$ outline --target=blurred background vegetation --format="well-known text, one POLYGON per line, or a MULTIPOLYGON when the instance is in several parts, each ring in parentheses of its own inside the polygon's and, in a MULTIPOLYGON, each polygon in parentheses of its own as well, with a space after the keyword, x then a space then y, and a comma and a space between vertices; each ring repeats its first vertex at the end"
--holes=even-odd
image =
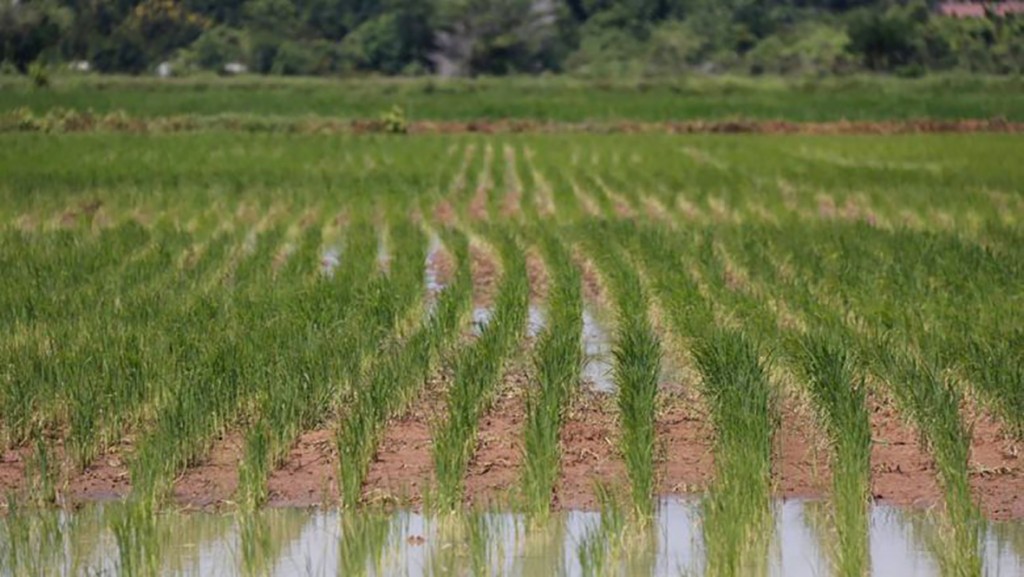
POLYGON ((676 76, 692 73, 772 74, 821 76, 871 71, 918 77, 930 71, 961 71, 1019 75, 1024 63, 1024 2, 953 3, 918 0, 81 0, 0 0, 0 58, 5 73, 31 74, 38 84, 46 84, 46 71, 60 67, 83 71, 184 75, 210 70, 224 74, 247 72, 282 75, 426 75, 460 76, 561 73, 593 78, 642 78, 676 76))

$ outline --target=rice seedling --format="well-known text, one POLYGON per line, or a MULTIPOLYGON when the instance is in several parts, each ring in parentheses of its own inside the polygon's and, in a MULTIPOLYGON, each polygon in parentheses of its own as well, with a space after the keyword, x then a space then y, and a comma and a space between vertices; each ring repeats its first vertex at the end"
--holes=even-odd
POLYGON ((617 388, 617 398, 622 430, 621 447, 630 481, 632 500, 635 512, 645 519, 653 514, 653 500, 656 482, 654 465, 656 400, 661 361, 661 344, 649 318, 649 297, 634 268, 613 249, 599 250, 602 230, 595 228, 588 232, 592 254, 599 255, 598 261, 603 273, 609 280, 616 303, 617 323, 614 350, 614 377, 617 388))
POLYGON ((816 407, 827 432, 833 453, 832 490, 835 524, 838 537, 835 554, 837 574, 851 576, 867 575, 869 569, 868 518, 868 507, 870 487, 870 450, 872 440, 866 401, 866 389, 863 381, 855 377, 848 343, 826 333, 811 333, 803 338, 799 354, 804 375, 816 407))
POLYGON ((503 275, 491 318, 476 341, 464 349, 454 364, 454 381, 447 397, 447 412, 445 420, 438 424, 434 436, 433 454, 438 490, 436 505, 440 510, 453 510, 461 501, 464 475, 476 444, 476 435, 479 418, 489 406, 506 360, 513 354, 525 327, 527 315, 529 290, 526 273, 525 257, 515 238, 499 230, 493 235, 502 257, 503 275))
POLYGON ((582 362, 581 334, 583 329, 580 275, 567 251, 557 238, 548 235, 544 238, 543 247, 554 281, 548 300, 548 326, 540 336, 536 345, 534 362, 537 384, 527 398, 527 418, 524 431, 524 467, 522 485, 524 500, 532 512, 543 515, 550 508, 553 489, 557 480, 560 459, 559 436, 567 405, 578 383, 582 362))
POLYGON ((426 316, 421 326, 404 342, 378 355, 365 373, 364 381, 355 388, 350 408, 337 432, 337 445, 340 456, 339 475, 343 505, 350 508, 356 506, 361 498, 363 481, 388 419, 404 409, 417 393, 417 386, 422 384, 446 347, 454 337, 469 300, 472 284, 467 240, 462 234, 449 233, 447 245, 454 254, 459 266, 455 280, 444 289, 430 315, 426 316))
POLYGON ((704 537, 709 573, 715 575, 737 575, 751 570, 744 562, 762 557, 771 517, 771 469, 773 438, 778 425, 775 395, 756 346, 743 333, 716 330, 695 344, 694 357, 703 378, 700 390, 710 405, 714 429, 715 480, 703 505, 704 537))

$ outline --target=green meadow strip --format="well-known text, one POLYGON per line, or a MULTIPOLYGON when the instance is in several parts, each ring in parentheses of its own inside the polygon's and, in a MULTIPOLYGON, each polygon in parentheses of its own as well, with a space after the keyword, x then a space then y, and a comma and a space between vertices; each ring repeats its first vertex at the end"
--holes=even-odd
POLYGON ((608 282, 615 301, 617 319, 614 351, 614 377, 622 431, 621 448, 630 482, 631 495, 635 511, 645 519, 653 514, 656 479, 654 465, 656 402, 662 355, 661 344, 649 317, 649 296, 632 264, 623 258, 618 250, 603 243, 606 237, 616 238, 633 233, 632 227, 627 226, 617 229, 607 226, 594 226, 585 231, 590 251, 608 282))
POLYGON ((455 279, 440 294, 433 310, 429 312, 418 329, 403 343, 391 343, 389 348, 376 355, 353 391, 352 399, 337 433, 337 445, 340 456, 339 473, 342 503, 345 507, 352 508, 359 504, 362 493, 362 487, 372 459, 383 435, 389 419, 398 414, 414 399, 420 387, 432 371, 443 351, 456 336, 471 295, 472 283, 469 259, 468 243, 463 235, 449 232, 445 236, 445 243, 458 263, 455 279))
POLYGON ((529 288, 526 271, 525 255, 515 238, 502 230, 493 230, 490 235, 499 250, 504 272, 490 319, 478 338, 464 350, 455 362, 454 378, 447 400, 447 417, 434 430, 433 458, 438 486, 437 505, 440 510, 453 510, 461 504, 464 476, 475 447, 479 419, 490 406, 506 362, 514 353, 525 328, 528 311, 529 288))
POLYGON ((580 274, 572 260, 571 256, 555 235, 545 234, 542 238, 542 248, 553 282, 548 296, 547 311, 547 326, 535 344, 534 365, 537 382, 536 388, 531 388, 527 400, 527 414, 524 432, 524 465, 522 488, 525 504, 532 513, 544 515, 550 510, 553 491, 558 477, 560 457, 559 436, 569 401, 578 384, 583 360, 581 337, 583 327, 581 283, 580 274))

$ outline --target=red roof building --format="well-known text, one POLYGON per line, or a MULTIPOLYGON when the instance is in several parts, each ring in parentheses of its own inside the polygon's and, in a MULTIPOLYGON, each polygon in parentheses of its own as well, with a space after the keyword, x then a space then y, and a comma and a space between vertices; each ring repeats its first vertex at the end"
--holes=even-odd
POLYGON ((1016 14, 1024 14, 1024 2, 1020 1, 1009 1, 1005 2, 983 2, 979 3, 965 2, 946 2, 939 4, 938 9, 939 14, 946 16, 958 18, 980 18, 986 16, 986 9, 990 10, 996 15, 1000 17, 1016 14))

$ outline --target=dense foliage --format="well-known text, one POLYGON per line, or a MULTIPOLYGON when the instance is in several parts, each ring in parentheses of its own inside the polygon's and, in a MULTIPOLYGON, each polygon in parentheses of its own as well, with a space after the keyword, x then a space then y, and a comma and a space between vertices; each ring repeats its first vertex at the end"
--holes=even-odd
POLYGON ((88 62, 92 70, 140 73, 167 61, 178 75, 198 70, 239 70, 239 64, 254 72, 290 75, 370 73, 395 74, 502 74, 553 71, 600 77, 677 75, 691 70, 797 74, 838 73, 862 69, 917 75, 929 70, 959 69, 1000 73, 1019 73, 1024 67, 1024 16, 1010 15, 959 19, 941 15, 935 3, 920 0, 199 0, 0 0, 0 56, 6 70, 28 71, 31 62, 88 62))

